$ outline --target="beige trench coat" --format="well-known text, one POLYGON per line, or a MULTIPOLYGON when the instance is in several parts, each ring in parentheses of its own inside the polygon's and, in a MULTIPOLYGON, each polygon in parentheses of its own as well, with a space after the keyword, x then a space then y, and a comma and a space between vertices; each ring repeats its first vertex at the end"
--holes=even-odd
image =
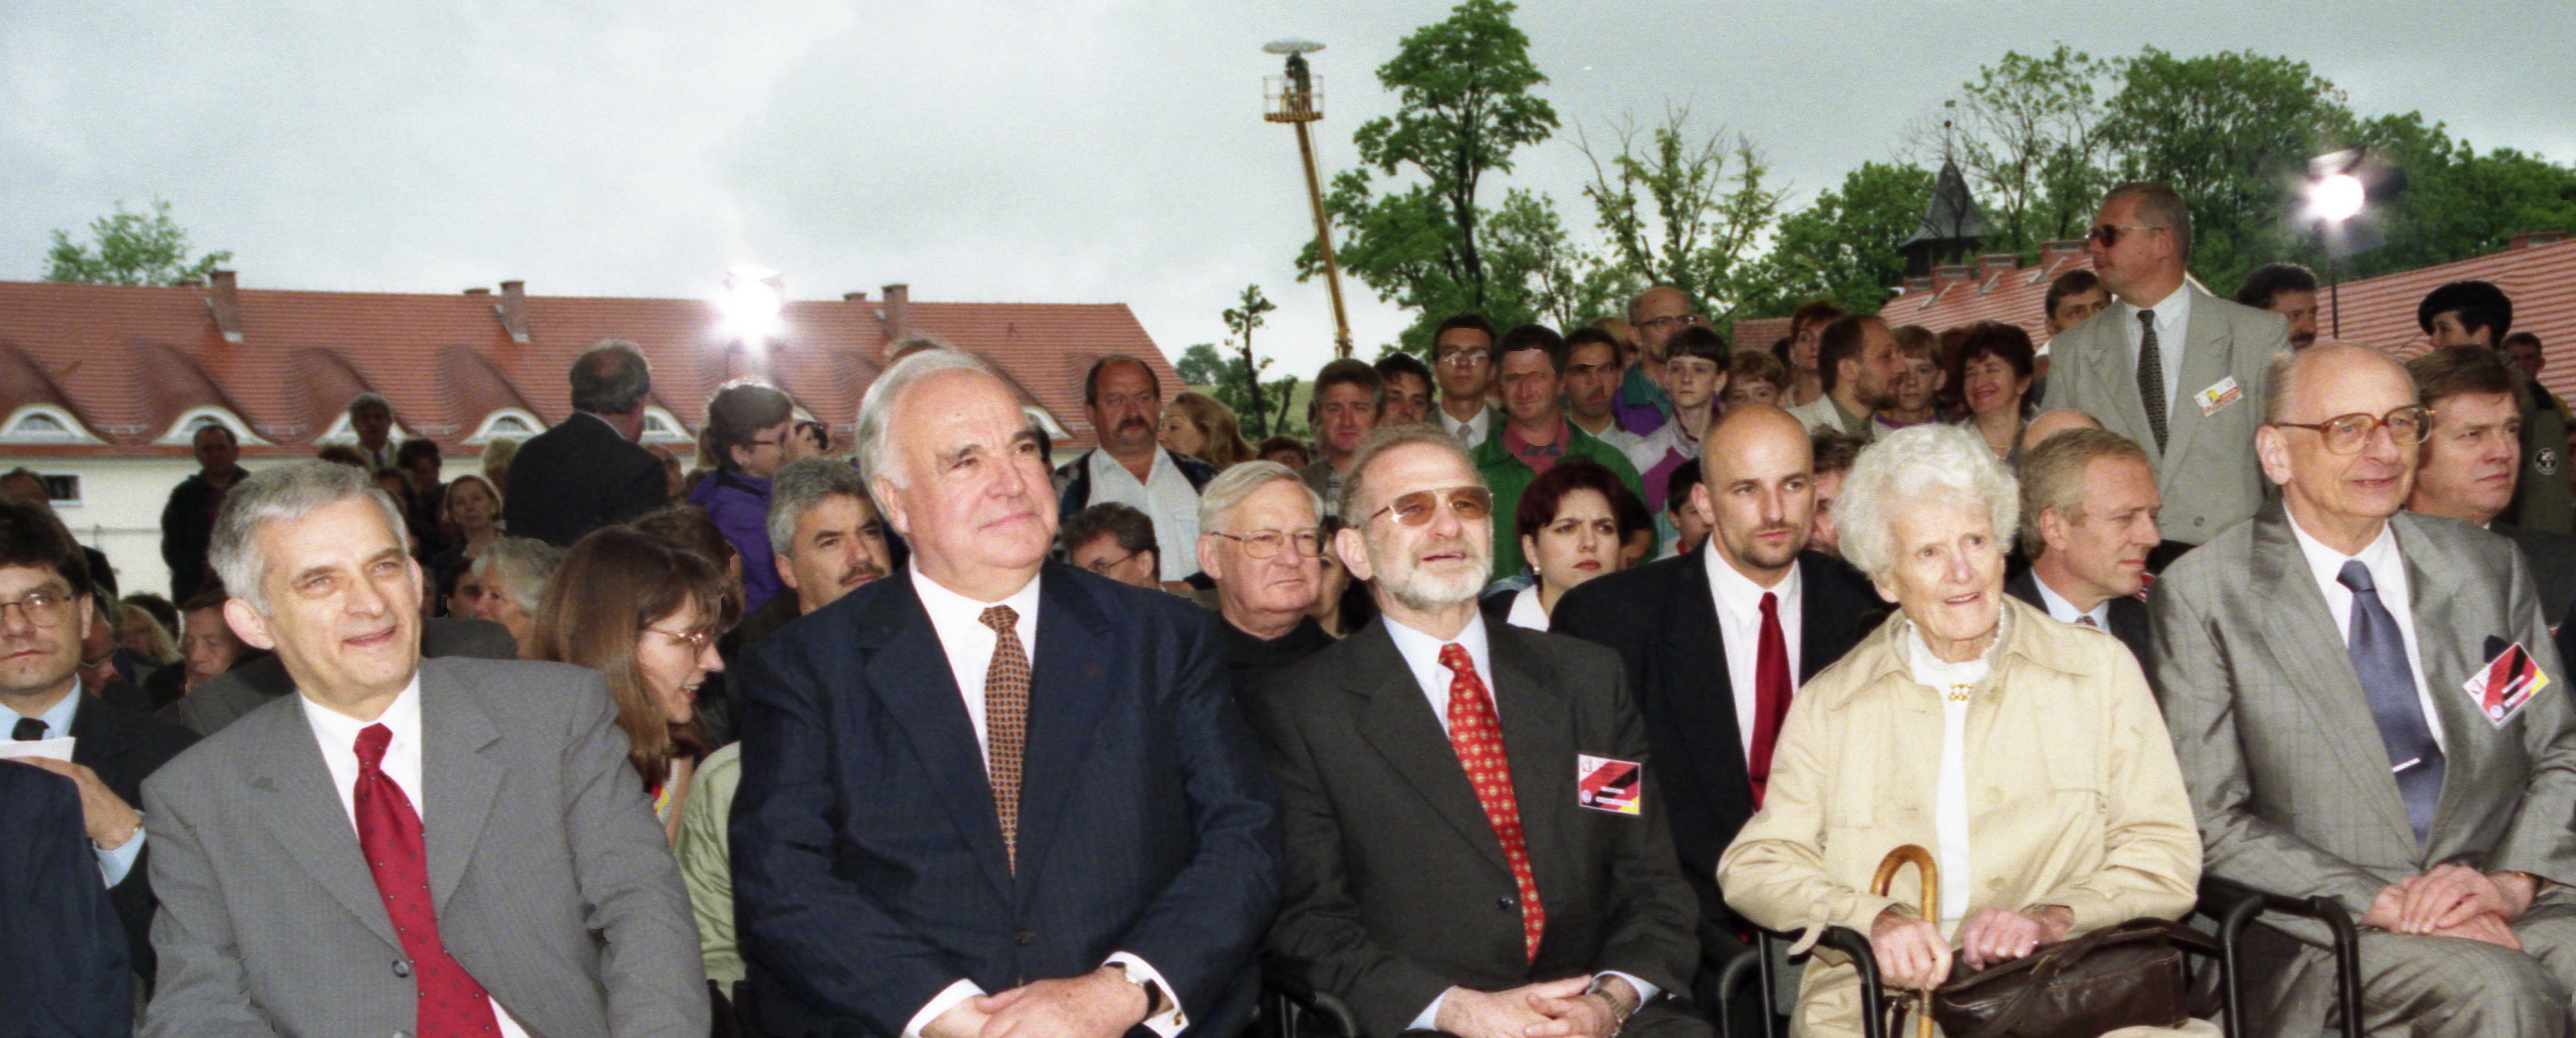
MULTIPOLYGON (((2061 904, 2074 913, 2073 935, 2146 915, 2176 919, 2193 907, 2202 847, 2166 729, 2134 656, 2111 634, 2056 622, 2045 613, 2006 596, 2004 644, 1987 679, 1972 692, 1965 733, 1966 786, 1970 803, 1972 896, 1961 917, 1986 906, 2024 911, 2061 904)), ((1795 931, 1817 924, 1846 926, 1867 935, 1874 919, 1891 904, 1920 905, 1915 871, 1903 871, 1886 899, 1866 893, 1876 868, 1889 849, 1908 843, 1937 849, 1934 812, 1944 724, 1937 692, 1912 680, 1903 649, 1909 624, 1900 613, 1802 689, 1784 726, 1763 808, 1746 824, 1719 863, 1717 880, 1730 905, 1761 927, 1795 931)), ((1802 1035, 1858 1034, 1860 987, 1847 958, 1822 952, 1806 967, 1793 1031, 1802 1035)))

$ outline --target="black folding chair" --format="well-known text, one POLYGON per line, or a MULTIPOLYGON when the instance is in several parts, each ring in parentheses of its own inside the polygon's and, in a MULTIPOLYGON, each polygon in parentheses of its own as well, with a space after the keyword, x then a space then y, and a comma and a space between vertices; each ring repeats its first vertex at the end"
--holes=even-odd
MULTIPOLYGON (((1757 930, 1754 944, 1739 951, 1721 963, 1706 963, 1703 967, 1717 969, 1715 1020, 1724 1038, 1780 1038, 1780 1023, 1787 1015, 1777 1003, 1773 947, 1794 945, 1799 935, 1757 930), (1762 1030, 1759 1036, 1742 1034, 1734 1023, 1740 999, 1735 993, 1750 977, 1756 984, 1762 1030)), ((1883 1002, 1880 975, 1869 941, 1864 935, 1845 927, 1829 927, 1822 933, 1815 947, 1838 950, 1852 959, 1862 986, 1862 1004, 1870 1009, 1863 1013, 1862 1029, 1864 1038, 1885 1038, 1883 1016, 1875 1009, 1883 1002)), ((1804 961, 1806 953, 1792 961, 1804 961)))
POLYGON ((2246 927, 2266 912, 2319 922, 2328 929, 2335 966, 2336 1001, 2341 1033, 2346 1038, 2362 1038, 2361 988, 2357 927, 2342 905, 2325 897, 2293 898, 2216 877, 2204 877, 2200 888, 2200 912, 2218 921, 2223 975, 2221 979, 2222 999, 2230 1038, 2241 1032, 2245 999, 2239 966, 2246 927))
POLYGON ((1253 1033, 1277 1038, 1360 1038, 1360 1028, 1354 1013, 1344 1001, 1331 993, 1316 991, 1285 971, 1265 963, 1261 992, 1258 1002, 1258 1019, 1252 1029, 1253 1033), (1310 1036, 1306 1029, 1309 1025, 1322 1029, 1310 1036))

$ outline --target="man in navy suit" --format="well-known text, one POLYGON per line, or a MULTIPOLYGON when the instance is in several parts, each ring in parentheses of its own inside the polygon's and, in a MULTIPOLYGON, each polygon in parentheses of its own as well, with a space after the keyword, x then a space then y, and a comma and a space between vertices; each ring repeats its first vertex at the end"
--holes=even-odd
POLYGON ((872 385, 858 417, 857 456, 886 519, 912 543, 908 572, 858 589, 759 644, 741 669, 743 767, 731 826, 738 929, 762 1026, 774 1034, 866 1034, 890 1038, 1115 1038, 1140 1025, 1162 1038, 1189 1032, 1231 1037, 1246 1022, 1254 992, 1253 956, 1278 904, 1276 810, 1258 750, 1230 697, 1215 618, 1174 596, 1117 584, 1046 559, 1058 518, 1040 438, 1004 383, 968 354, 940 349, 906 357, 872 385))
POLYGON ((574 415, 522 445, 510 468, 518 491, 507 495, 503 516, 510 534, 566 547, 593 529, 623 521, 668 503, 669 491, 661 460, 637 443, 645 426, 645 403, 651 391, 650 364, 635 344, 611 338, 588 348, 576 360, 569 373, 574 415))
POLYGON ((0 1020, 9 1021, 10 1033, 63 1038, 123 1038, 133 1031, 133 1006, 126 940, 86 838, 81 793, 73 780, 16 765, 0 764, 0 932, 10 939, 0 943, 0 1020))

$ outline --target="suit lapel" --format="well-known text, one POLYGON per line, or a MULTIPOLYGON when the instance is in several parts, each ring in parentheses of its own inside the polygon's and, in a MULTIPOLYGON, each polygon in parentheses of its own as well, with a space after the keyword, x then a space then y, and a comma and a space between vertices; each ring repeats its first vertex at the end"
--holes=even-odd
MULTIPOLYGON (((1018 849, 1034 865, 1042 859, 1073 790, 1081 785, 1079 772, 1103 716, 1109 711, 1111 682, 1104 677, 1112 663, 1112 631, 1102 611, 1070 567, 1049 563, 1041 578, 1041 601, 1026 747, 1018 849)), ((1019 875, 1035 876, 1034 868, 1019 875)))
POLYGON ((2188 452, 2205 419, 2193 395, 2227 376, 2230 344, 2227 318, 2219 309, 2219 300, 2187 283, 2179 291, 2191 293, 2191 312, 2185 331, 2184 358, 2177 377, 2179 385, 2168 388, 2168 397, 2179 404, 2173 408, 2169 456, 2179 459, 2189 456, 2188 452))
POLYGON ((2449 558, 2442 545, 2402 514, 2391 523, 2408 576, 2410 606, 2425 683, 2442 724, 2446 748, 2444 779, 2426 849, 2431 852, 2444 840, 2446 819, 2485 817, 2460 810, 2460 800, 2494 789, 2518 788, 2516 776, 2490 772, 2487 766, 2503 758, 2492 750, 2498 731, 2470 702, 2462 688, 2486 657, 2470 655, 2484 648, 2483 637, 2497 632, 2490 618, 2481 615, 2460 593, 2470 582, 2440 579, 2435 575, 2468 572, 2469 560, 2449 558))
MULTIPOLYGON (((1671 662, 1664 674, 1674 689, 1662 705, 1691 754, 1693 767, 1706 768, 1716 784, 1750 810, 1751 792, 1723 634, 1703 559, 1681 576, 1686 588, 1670 599, 1674 607, 1665 621, 1665 658, 1671 662)), ((1817 625, 1802 624, 1802 662, 1816 657, 1817 625)))
POLYGON ((235 725, 259 725, 259 751, 252 766, 253 810, 298 865, 335 900, 392 950, 402 949, 362 853, 352 821, 335 788, 300 702, 247 715, 235 725))
POLYGON ((2415 846, 2412 828, 2385 757, 2379 732, 2346 647, 2281 505, 2276 500, 2257 514, 2251 570, 2252 587, 2278 589, 2280 608, 2263 609, 2264 644, 2275 657, 2281 673, 2316 719, 2320 747, 2354 747, 2356 752, 2328 752, 2347 769, 2349 782, 2369 801, 2400 846, 2415 846))
POLYGON ((1497 868, 1509 871, 1499 843, 1447 735, 1384 625, 1389 622, 1382 618, 1352 638, 1359 640, 1359 651, 1344 679, 1346 688, 1365 698, 1363 737, 1448 825, 1497 868))
POLYGON ((887 593, 875 597, 860 622, 859 640, 866 657, 867 685, 913 743, 947 816, 973 848, 996 892, 1006 897, 1012 888, 1009 861, 1001 839, 989 772, 949 661, 909 579, 903 579, 887 593))
POLYGON ((423 663, 421 692, 424 842, 435 906, 443 912, 471 862, 506 768, 481 753, 502 737, 498 729, 445 668, 423 663))
MULTIPOLYGON (((1540 659, 1522 644, 1520 629, 1488 627, 1489 654, 1494 672, 1490 679, 1531 869, 1543 904, 1550 890, 1563 891, 1579 877, 1578 851, 1568 841, 1582 829, 1568 813, 1581 810, 1576 804, 1574 718, 1564 694, 1540 659)), ((1485 843, 1500 847, 1488 824, 1485 843)))

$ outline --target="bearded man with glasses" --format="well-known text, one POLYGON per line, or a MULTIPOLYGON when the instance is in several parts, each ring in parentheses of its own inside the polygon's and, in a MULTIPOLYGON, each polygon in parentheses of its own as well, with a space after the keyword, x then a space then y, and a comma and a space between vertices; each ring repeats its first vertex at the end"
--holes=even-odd
POLYGON ((2287 323, 2281 316, 2218 298, 2186 279, 2191 246, 2191 216, 2177 193, 2162 184, 2129 183, 2108 191, 2087 240, 2092 266, 2117 303, 2060 332, 2050 343, 2051 366, 2043 409, 2077 409, 2145 449, 2157 473, 2165 537, 2197 546, 2254 513, 2265 499, 2267 488, 2250 447, 2267 405, 2266 367, 2272 355, 2288 348, 2287 323))
POLYGON ((1272 961, 1312 989, 1341 997, 1369 1038, 1433 1029, 1462 1038, 1708 1036, 1709 1024, 1661 998, 1687 984, 1697 959, 1696 907, 1674 855, 1643 723, 1612 651, 1565 637, 1484 621, 1476 602, 1492 565, 1492 498, 1457 439, 1425 427, 1385 427, 1365 439, 1346 479, 1334 549, 1356 579, 1373 580, 1380 620, 1271 678, 1250 698, 1281 793, 1286 846, 1284 903, 1267 945, 1272 961))
MULTIPOLYGON (((2576 899, 2558 885, 2575 879, 2576 722, 2529 564, 2509 541, 2453 519, 2404 511, 2431 422, 2404 367, 2371 347, 2324 343, 2275 360, 2267 382, 2277 394, 2255 439, 2263 473, 2281 488, 2279 500, 2171 564, 2150 596, 2151 673, 2204 840, 2205 874, 2296 898, 2329 897, 2361 924, 2362 1027, 2428 1036, 2563 1035, 2576 976, 2576 899)), ((2252 1034, 2313 1034, 2325 1024, 2334 984, 2323 928, 2287 921, 2249 932, 2242 976, 2270 1017, 2252 1020, 2252 1034)))

